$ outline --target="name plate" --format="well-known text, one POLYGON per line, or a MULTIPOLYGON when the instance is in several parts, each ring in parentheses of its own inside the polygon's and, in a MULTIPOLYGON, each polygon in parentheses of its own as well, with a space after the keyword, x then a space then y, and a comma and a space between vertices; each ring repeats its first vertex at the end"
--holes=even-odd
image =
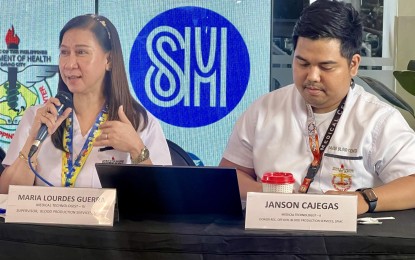
POLYGON ((301 230, 338 231, 356 232, 357 228, 357 196, 353 195, 335 195, 313 194, 293 194, 269 193, 249 192, 247 196, 245 229, 266 229, 301 230))
POLYGON ((24 186, 10 185, 9 190, 7 209, 5 220, 6 223, 34 223, 57 224, 86 225, 113 226, 114 216, 114 208, 116 197, 116 189, 77 188, 55 187, 29 186, 24 186))

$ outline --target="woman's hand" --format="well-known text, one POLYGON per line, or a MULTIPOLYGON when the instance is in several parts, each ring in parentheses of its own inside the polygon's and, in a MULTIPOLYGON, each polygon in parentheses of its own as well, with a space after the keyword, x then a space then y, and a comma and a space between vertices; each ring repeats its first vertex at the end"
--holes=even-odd
POLYGON ((71 114, 72 108, 66 108, 64 112, 60 116, 56 108, 56 107, 62 105, 58 98, 52 97, 44 104, 44 106, 38 109, 36 113, 35 118, 29 133, 31 137, 36 138, 39 130, 42 124, 44 124, 48 127, 48 131, 49 135, 53 134, 63 121, 71 114))
POLYGON ((123 106, 119 106, 118 113, 120 120, 118 121, 107 121, 103 123, 100 127, 101 131, 101 135, 97 137, 94 143, 94 146, 110 146, 119 151, 128 152, 132 155, 131 156, 139 154, 144 146, 143 142, 141 138, 125 114, 123 110, 123 106))

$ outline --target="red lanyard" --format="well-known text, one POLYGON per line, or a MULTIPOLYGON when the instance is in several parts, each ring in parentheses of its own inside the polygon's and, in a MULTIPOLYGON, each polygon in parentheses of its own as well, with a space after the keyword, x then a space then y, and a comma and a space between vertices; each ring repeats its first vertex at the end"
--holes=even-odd
POLYGON ((345 102, 347 94, 343 99, 338 107, 334 116, 326 132, 323 140, 321 146, 319 146, 318 134, 317 131, 314 114, 312 110, 311 105, 307 104, 308 115, 307 122, 310 149, 313 155, 313 160, 308 168, 307 173, 299 189, 299 193, 307 193, 310 186, 313 181, 315 176, 320 168, 321 162, 324 152, 330 141, 333 135, 344 109, 345 102))

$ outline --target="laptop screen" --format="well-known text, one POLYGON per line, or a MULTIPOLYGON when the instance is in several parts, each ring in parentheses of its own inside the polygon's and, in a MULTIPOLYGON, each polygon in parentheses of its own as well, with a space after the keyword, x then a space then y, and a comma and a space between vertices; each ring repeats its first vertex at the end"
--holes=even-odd
POLYGON ((113 164, 97 163, 96 168, 103 188, 117 188, 118 207, 121 218, 127 218, 131 219, 140 218, 144 216, 189 215, 207 215, 220 217, 241 218, 243 217, 236 172, 235 168, 184 166, 135 165, 127 164, 113 164))

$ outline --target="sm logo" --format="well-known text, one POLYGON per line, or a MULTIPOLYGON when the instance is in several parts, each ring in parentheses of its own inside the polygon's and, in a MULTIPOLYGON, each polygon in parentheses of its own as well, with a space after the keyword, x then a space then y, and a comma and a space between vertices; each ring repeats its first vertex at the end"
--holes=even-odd
POLYGON ((250 64, 248 51, 243 38, 235 26, 222 16, 210 10, 198 7, 182 7, 169 10, 155 17, 141 30, 136 39, 132 48, 129 67, 130 78, 136 95, 145 108, 159 119, 169 124, 182 127, 197 127, 209 125, 223 118, 235 108, 242 98, 246 90, 250 74, 250 64))

